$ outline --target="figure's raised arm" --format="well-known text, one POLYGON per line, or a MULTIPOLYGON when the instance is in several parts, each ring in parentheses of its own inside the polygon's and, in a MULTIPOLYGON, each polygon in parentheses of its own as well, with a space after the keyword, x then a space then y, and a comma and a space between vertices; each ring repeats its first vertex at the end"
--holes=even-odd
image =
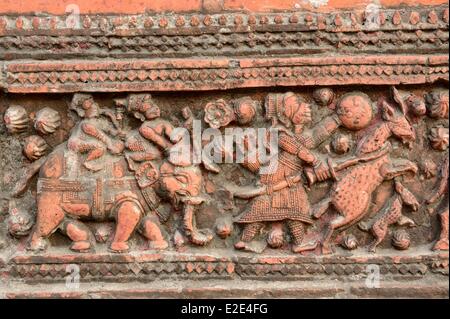
POLYGON ((162 135, 163 134, 158 133, 155 129, 149 125, 144 123, 139 129, 140 134, 144 137, 158 146, 162 149, 165 150, 169 148, 174 145, 163 135, 165 135, 167 135, 168 130, 171 133, 172 128, 168 129, 164 128, 164 133, 166 134, 162 135))

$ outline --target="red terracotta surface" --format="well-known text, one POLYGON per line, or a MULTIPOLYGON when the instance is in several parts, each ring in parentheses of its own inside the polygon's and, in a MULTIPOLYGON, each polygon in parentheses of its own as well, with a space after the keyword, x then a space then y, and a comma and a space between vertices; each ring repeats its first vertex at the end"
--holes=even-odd
POLYGON ((448 297, 448 243, 449 110, 448 5, 444 0, 65 0, 48 1, 0 0, 0 272, 0 298, 173 297, 448 297), (211 142, 207 129, 215 129, 215 135, 237 135, 234 145, 211 142), (75 265, 80 291, 60 289, 75 265), (381 290, 367 285, 374 266, 382 277, 381 290), (269 140, 252 142, 253 128, 269 140), (95 285, 110 280, 114 286, 95 285), (207 150, 214 144, 214 159, 207 150), (271 156, 275 145, 277 157, 271 156))
MULTIPOLYGON (((0 0, 0 13, 29 13, 40 12, 60 15, 65 14, 67 6, 71 4, 75 4, 79 6, 81 14, 103 13, 130 14, 134 14, 143 13, 147 11, 158 12, 168 11, 179 12, 200 11, 237 10, 260 11, 265 12, 281 10, 293 10, 306 9, 327 12, 337 9, 350 8, 363 8, 373 2, 369 0, 331 0, 325 1, 303 0, 181 0, 127 0, 119 1, 97 0, 63 0, 55 1, 37 0, 33 1, 23 0, 0 0), (326 3, 316 6, 312 5, 315 3, 326 3)), ((447 4, 446 0, 381 0, 380 3, 384 7, 408 5, 432 5, 447 4)))

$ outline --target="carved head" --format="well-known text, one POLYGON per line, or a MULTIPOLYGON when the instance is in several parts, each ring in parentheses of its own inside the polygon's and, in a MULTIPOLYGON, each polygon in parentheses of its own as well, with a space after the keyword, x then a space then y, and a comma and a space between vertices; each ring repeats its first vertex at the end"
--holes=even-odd
POLYGON ((10 234, 14 237, 20 237, 25 236, 29 234, 35 222, 33 214, 29 210, 22 206, 17 204, 14 200, 9 203, 9 216, 7 220, 8 230, 10 234))
POLYGON ((449 114, 449 95, 448 90, 436 90, 431 92, 425 96, 427 105, 428 113, 431 118, 440 118, 444 119, 448 118, 449 114))
POLYGON ((151 94, 132 94, 134 95, 129 95, 127 99, 119 99, 115 100, 117 106, 125 106, 128 112, 132 113, 136 118, 142 121, 154 119, 160 117, 160 109, 157 105, 153 100, 151 94))
POLYGON ((74 111, 81 117, 89 118, 93 118, 98 116, 100 112, 100 109, 98 105, 94 100, 92 95, 90 94, 74 94, 70 107, 70 109, 74 111))
POLYGON ((6 111, 4 115, 4 121, 9 133, 13 134, 17 133, 21 133, 26 131, 28 127, 29 118, 27 112, 23 106, 14 105, 16 106, 10 106, 6 111))
POLYGON ((320 89, 316 89, 313 93, 313 98, 319 106, 327 106, 331 104, 333 100, 334 96, 334 91, 329 88, 318 88, 320 89))
POLYGON ((412 94, 407 97, 406 97, 405 101, 409 109, 412 111, 414 115, 418 116, 422 116, 426 114, 427 109, 426 108, 425 101, 415 95, 412 94))
POLYGON ((431 145, 431 147, 435 150, 441 151, 445 151, 449 146, 449 129, 441 126, 436 126, 438 127, 433 127, 430 131, 429 138, 431 145))
POLYGON ((60 127, 61 123, 61 117, 57 111, 49 107, 45 107, 37 112, 34 121, 34 126, 37 131, 44 135, 52 134, 60 127))
POLYGON ((250 98, 248 97, 244 97, 233 101, 235 115, 239 124, 247 124, 251 122, 252 122, 256 115, 256 109, 258 105, 258 103, 250 98))
POLYGON ((387 122, 387 126, 392 134, 400 139, 403 143, 408 144, 416 140, 415 132, 413 128, 407 119, 404 113, 396 110, 393 106, 383 100, 381 107, 383 120, 387 122))
POLYGON ((32 135, 28 137, 27 137, 24 142, 23 152, 24 154, 29 160, 34 161, 40 158, 45 155, 48 149, 48 145, 45 140, 41 137, 37 135, 32 135))
POLYGON ((161 189, 165 192, 164 196, 171 198, 176 203, 191 201, 192 204, 199 204, 194 199, 198 197, 200 193, 202 184, 202 178, 200 169, 196 166, 182 167, 173 165, 167 162, 166 162, 160 166, 161 182, 161 189))
POLYGON ((279 122, 289 129, 293 126, 301 126, 305 124, 310 123, 312 119, 311 114, 311 109, 309 104, 300 100, 298 96, 291 92, 289 92, 282 94, 269 94, 266 99, 265 103, 266 115, 266 119, 271 120, 274 125, 279 122))

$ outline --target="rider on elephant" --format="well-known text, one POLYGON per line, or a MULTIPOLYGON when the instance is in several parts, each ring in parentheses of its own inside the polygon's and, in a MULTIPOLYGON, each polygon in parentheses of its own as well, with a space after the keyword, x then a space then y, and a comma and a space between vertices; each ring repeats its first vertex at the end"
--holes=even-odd
POLYGON ((68 148, 71 150, 81 154, 88 153, 86 159, 83 164, 86 168, 92 171, 98 171, 102 169, 103 164, 100 158, 105 154, 107 150, 112 154, 120 154, 124 148, 124 143, 115 136, 123 136, 116 118, 108 111, 101 109, 90 94, 75 94, 70 105, 70 109, 75 111, 82 119, 73 130, 68 141, 68 148), (105 114, 108 118, 104 118, 105 114))
MULTIPOLYGON (((139 185, 143 193, 150 195, 156 201, 160 196, 171 201, 175 209, 183 209, 183 224, 184 232, 191 242, 197 245, 205 245, 212 239, 212 235, 207 231, 196 229, 194 219, 195 208, 205 200, 200 195, 203 186, 201 170, 198 165, 192 165, 190 158, 191 154, 176 154, 182 156, 173 156, 174 145, 181 142, 182 136, 175 134, 175 127, 167 120, 160 118, 160 109, 154 102, 149 94, 130 95, 127 99, 116 100, 117 106, 125 106, 130 113, 143 122, 138 130, 130 133, 127 137, 125 144, 127 149, 126 154, 130 170, 134 171, 139 185), (158 197, 153 189, 157 189, 158 197)), ((168 218, 159 214, 163 220, 168 218)))

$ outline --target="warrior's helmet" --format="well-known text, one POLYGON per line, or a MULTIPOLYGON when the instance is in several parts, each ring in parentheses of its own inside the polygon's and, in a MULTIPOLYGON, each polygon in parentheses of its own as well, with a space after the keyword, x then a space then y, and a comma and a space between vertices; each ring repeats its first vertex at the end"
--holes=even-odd
POLYGON ((152 119, 160 116, 160 109, 153 100, 151 94, 133 94, 124 99, 116 99, 115 102, 117 106, 125 107, 128 112, 133 114, 134 116, 144 122, 147 119, 152 119))
POLYGON ((311 119, 311 113, 310 106, 304 102, 295 94, 291 92, 288 92, 283 94, 270 94, 266 97, 265 104, 265 116, 267 120, 271 120, 274 126, 280 122, 288 128, 292 127, 294 125, 309 123, 311 119))

